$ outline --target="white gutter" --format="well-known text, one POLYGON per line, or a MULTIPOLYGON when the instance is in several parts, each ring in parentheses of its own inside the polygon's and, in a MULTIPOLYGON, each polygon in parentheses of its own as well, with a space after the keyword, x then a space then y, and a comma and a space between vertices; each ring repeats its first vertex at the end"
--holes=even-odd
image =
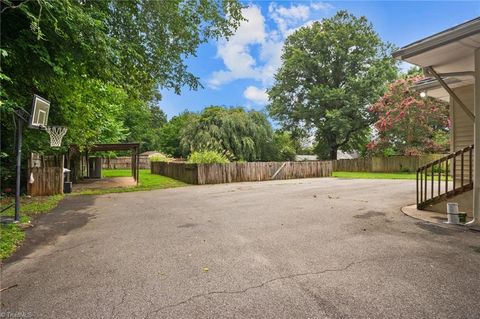
POLYGON ((434 49, 459 40, 478 33, 480 29, 480 18, 476 18, 454 27, 428 37, 410 44, 398 50, 392 54, 394 58, 404 60, 427 51, 434 49))

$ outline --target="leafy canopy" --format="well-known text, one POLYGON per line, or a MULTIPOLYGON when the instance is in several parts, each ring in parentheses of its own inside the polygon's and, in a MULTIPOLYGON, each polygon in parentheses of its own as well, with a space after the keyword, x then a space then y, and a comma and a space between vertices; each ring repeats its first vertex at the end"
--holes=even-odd
POLYGON ((443 152, 447 151, 449 146, 449 130, 450 124, 448 110, 448 104, 440 100, 429 97, 422 98, 418 92, 412 89, 412 85, 423 77, 415 76, 399 79, 390 84, 387 92, 369 109, 378 119, 374 126, 378 132, 378 136, 367 145, 368 151, 374 154, 391 155, 419 155, 424 153, 443 152))
POLYGON ((273 139, 273 147, 274 147, 272 156, 270 156, 271 159, 277 161, 294 161, 296 156, 298 146, 294 141, 290 132, 282 131, 275 131, 273 139))
POLYGON ((226 108, 215 106, 205 108, 198 116, 192 118, 189 124, 182 130, 180 143, 182 151, 184 155, 198 151, 215 151, 225 155, 231 161, 239 160, 252 161, 266 159, 269 153, 273 138, 273 131, 269 122, 265 114, 255 111, 246 111, 242 108, 226 108))
MULTIPOLYGON (((77 144, 81 147, 88 147, 95 143, 128 142, 140 141, 144 150, 159 148, 159 130, 167 120, 158 106, 160 88, 172 89, 179 94, 181 88, 195 89, 200 86, 198 78, 187 69, 184 57, 194 56, 199 45, 209 40, 231 35, 242 20, 240 3, 236 0, 199 1, 195 0, 131 0, 127 1, 105 0, 31 0, 25 1, 1 0, 1 18, 0 49, 1 67, 0 72, 1 150, 2 182, 7 168, 14 168, 13 153, 14 125, 12 119, 12 108, 22 107, 29 111, 33 94, 38 94, 51 101, 49 124, 69 126, 62 145, 77 144)), ((32 151, 51 152, 48 135, 43 132, 25 129, 24 134, 24 157, 32 151)), ((59 152, 66 151, 64 146, 59 152)))
POLYGON ((348 151, 366 144, 368 140, 369 126, 373 121, 372 114, 368 112, 368 106, 376 101, 384 91, 386 83, 396 77, 396 67, 391 55, 392 46, 383 42, 365 17, 356 17, 345 11, 340 11, 334 16, 301 28, 288 37, 284 45, 282 57, 282 64, 275 76, 275 83, 268 93, 271 102, 267 108, 271 116, 281 123, 284 130, 291 131, 295 138, 314 134, 317 142, 316 150, 319 156, 335 159, 338 149, 348 151))
MULTIPOLYGON (((29 107, 33 93, 39 94, 52 102, 51 123, 70 126, 65 142, 86 145, 99 142, 125 141, 150 139, 152 134, 142 134, 139 126, 146 130, 152 127, 144 124, 153 121, 159 126, 163 124, 156 109, 151 106, 160 98, 157 88, 168 88, 179 92, 182 87, 196 89, 200 85, 197 77, 188 71, 183 58, 194 55, 199 45, 209 40, 231 35, 241 20, 241 5, 235 0, 202 1, 192 0, 172 0, 166 1, 144 0, 125 1, 103 0, 33 0, 21 2, 9 0, 2 0, 1 19, 2 88, 0 92, 3 112, 15 107, 29 107)), ((11 135, 12 131, 6 130, 5 135, 11 135)))
POLYGON ((169 155, 177 158, 182 156, 181 141, 182 130, 190 124, 198 115, 194 113, 186 111, 176 116, 175 116, 159 130, 159 136, 158 134, 159 144, 159 149, 163 152, 169 155))

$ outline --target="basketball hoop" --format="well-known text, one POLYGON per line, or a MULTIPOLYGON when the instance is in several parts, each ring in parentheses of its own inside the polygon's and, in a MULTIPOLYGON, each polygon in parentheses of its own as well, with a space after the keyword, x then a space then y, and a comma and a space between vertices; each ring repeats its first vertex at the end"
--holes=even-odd
POLYGON ((62 139, 66 133, 67 131, 67 127, 59 126, 46 126, 45 129, 46 130, 50 137, 50 143, 51 147, 60 147, 61 145, 62 139))

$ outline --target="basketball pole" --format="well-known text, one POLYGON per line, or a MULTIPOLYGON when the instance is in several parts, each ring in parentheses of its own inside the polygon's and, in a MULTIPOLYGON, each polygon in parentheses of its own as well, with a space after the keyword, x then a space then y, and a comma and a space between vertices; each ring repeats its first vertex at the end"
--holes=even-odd
POLYGON ((20 203, 21 181, 21 155, 22 151, 23 123, 23 119, 17 117, 18 119, 16 136, 16 157, 17 155, 16 164, 16 181, 15 204, 15 221, 18 222, 20 217, 20 208, 21 204, 20 203))
POLYGON ((28 113, 22 109, 15 109, 14 112, 16 118, 18 119, 16 125, 16 143, 15 147, 16 155, 16 178, 15 201, 15 214, 14 221, 19 223, 20 217, 20 211, 21 205, 20 201, 21 187, 21 168, 23 135, 23 129, 24 121, 26 122, 28 121, 24 118, 28 113))

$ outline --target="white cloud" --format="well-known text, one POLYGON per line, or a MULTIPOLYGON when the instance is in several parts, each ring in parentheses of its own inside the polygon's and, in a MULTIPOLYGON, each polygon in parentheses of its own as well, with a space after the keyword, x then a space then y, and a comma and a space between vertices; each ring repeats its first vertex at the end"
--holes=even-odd
POLYGON ((253 86, 248 86, 243 93, 244 97, 248 100, 259 105, 264 105, 268 103, 268 96, 266 92, 266 89, 261 89, 257 87, 253 86))
POLYGON ((248 20, 242 22, 234 35, 228 41, 220 40, 217 44, 217 57, 223 60, 225 67, 224 69, 213 72, 208 82, 209 86, 216 88, 233 81, 240 79, 250 79, 261 82, 263 87, 270 86, 273 82, 275 72, 281 64, 281 56, 283 44, 286 37, 300 27, 310 24, 314 21, 312 17, 313 12, 330 10, 332 6, 322 2, 314 2, 310 4, 293 4, 288 7, 272 3, 268 6, 268 17, 263 16, 260 6, 252 5, 242 10, 243 16, 248 20), (258 50, 258 56, 254 57, 253 50, 258 50), (266 23, 267 19, 274 23, 266 23))
POLYGON ((285 36, 291 26, 297 25, 302 22, 307 20, 310 16, 310 7, 302 4, 298 5, 293 5, 289 8, 282 6, 280 6, 275 3, 270 3, 268 10, 270 17, 274 20, 277 25, 278 29, 283 36, 285 36))
POLYGON ((258 6, 253 5, 244 9, 242 12, 247 21, 242 22, 237 31, 228 41, 224 40, 219 41, 217 45, 217 56, 222 59, 227 69, 214 72, 209 82, 211 86, 216 87, 236 79, 247 78, 261 79, 261 71, 257 69, 256 62, 250 51, 252 45, 264 43, 266 38, 265 23, 265 19, 258 6))
POLYGON ((335 7, 330 4, 322 2, 315 2, 317 3, 312 3, 311 6, 314 10, 325 11, 327 11, 332 9, 335 7))

